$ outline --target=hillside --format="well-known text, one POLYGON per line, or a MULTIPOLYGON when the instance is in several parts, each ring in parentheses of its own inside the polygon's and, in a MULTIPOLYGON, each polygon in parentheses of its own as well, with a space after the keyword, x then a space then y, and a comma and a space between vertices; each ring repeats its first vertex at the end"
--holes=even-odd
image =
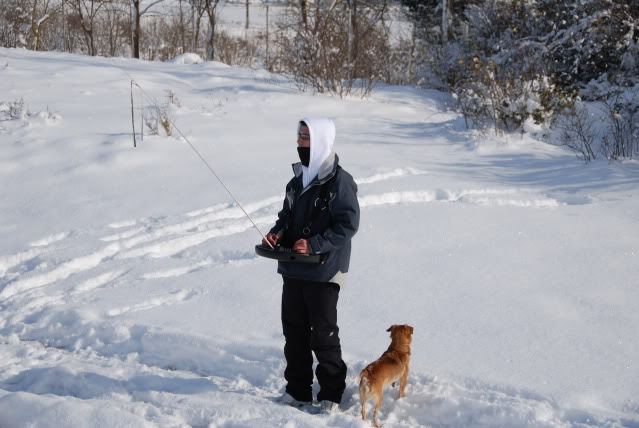
MULTIPOLYGON (((380 418, 385 427, 639 427, 639 347, 637 337, 639 290, 639 163, 594 161, 584 166, 573 154, 520 135, 499 139, 466 131, 462 117, 445 109, 447 94, 401 87, 380 87, 369 100, 345 99, 298 93, 290 82, 261 70, 242 69, 211 62, 190 65, 88 57, 0 48, 0 232, 0 427, 61 426, 361 427, 357 387, 357 373, 388 347, 388 326, 407 323, 415 327, 408 397, 395 402, 396 390, 386 392, 380 418), (360 230, 354 241, 349 285, 339 293, 340 336, 349 373, 342 413, 328 417, 309 414, 271 402, 283 390, 283 342, 280 321, 281 280, 272 261, 256 257, 252 247, 262 239, 215 178, 178 134, 138 137, 136 149, 132 147, 130 83, 127 73, 148 93, 171 114, 178 127, 209 162, 264 232, 274 223, 296 155, 295 144, 296 121, 305 116, 333 116, 337 125, 336 150, 344 167, 357 179, 362 216, 360 230)), ((144 100, 147 118, 154 112, 151 104, 144 100)), ((139 109, 141 94, 135 88, 134 103, 139 109)), ((141 111, 134 111, 139 133, 141 111)))

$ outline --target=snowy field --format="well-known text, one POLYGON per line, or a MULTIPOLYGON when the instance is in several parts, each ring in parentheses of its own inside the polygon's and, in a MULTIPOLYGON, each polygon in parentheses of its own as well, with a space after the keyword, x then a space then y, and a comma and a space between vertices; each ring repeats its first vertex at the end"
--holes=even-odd
MULTIPOLYGON (((380 87, 369 100, 341 99, 297 93, 290 84, 263 71, 233 68, 217 63, 185 65, 0 49, 0 226, 0 427, 266 427, 367 427, 359 418, 357 374, 389 346, 388 326, 409 323, 415 330, 407 398, 395 401, 397 389, 386 392, 379 420, 388 427, 639 427, 639 286, 639 162, 581 164, 571 153, 518 135, 499 140, 466 132, 462 118, 445 110, 446 95, 402 87, 380 87), (145 135, 134 149, 131 134, 130 81, 123 69, 162 104, 170 89, 178 101, 168 107, 179 127, 239 199, 264 232, 274 223, 295 158, 296 121, 303 116, 331 115, 337 122, 336 150, 344 167, 358 180, 362 227, 354 239, 350 281, 340 295, 339 312, 342 343, 349 374, 341 413, 329 416, 314 415, 272 403, 283 389, 283 340, 279 318, 281 283, 274 261, 255 257, 253 247, 261 237, 182 138, 145 135), (28 111, 9 120, 7 112, 21 97, 28 111)), ((135 91, 136 110, 140 105, 140 92, 135 91)))
MULTIPOLYGON (((219 20, 218 25, 225 32, 236 37, 257 36, 261 33, 266 33, 267 28, 271 36, 277 28, 277 23, 286 19, 290 11, 285 2, 273 1, 258 1, 252 0, 249 5, 249 29, 246 31, 246 2, 240 1, 221 3, 218 7, 219 20), (268 28, 267 25, 267 3, 268 7, 268 28)), ((391 40, 396 43, 400 38, 407 39, 412 38, 413 24, 408 20, 404 9, 396 4, 391 4, 387 6, 384 22, 391 33, 391 40)), ((163 6, 164 13, 174 13, 177 6, 175 3, 165 2, 163 6)), ((339 3, 340 7, 344 7, 344 3, 339 3)))

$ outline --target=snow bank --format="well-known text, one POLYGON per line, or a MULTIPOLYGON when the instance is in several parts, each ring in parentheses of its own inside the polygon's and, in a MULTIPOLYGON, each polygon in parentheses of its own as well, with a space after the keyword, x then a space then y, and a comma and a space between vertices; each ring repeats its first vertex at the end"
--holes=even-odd
POLYGON ((184 53, 177 56, 167 61, 168 63, 177 64, 198 64, 203 62, 203 60, 198 54, 192 53, 184 53))

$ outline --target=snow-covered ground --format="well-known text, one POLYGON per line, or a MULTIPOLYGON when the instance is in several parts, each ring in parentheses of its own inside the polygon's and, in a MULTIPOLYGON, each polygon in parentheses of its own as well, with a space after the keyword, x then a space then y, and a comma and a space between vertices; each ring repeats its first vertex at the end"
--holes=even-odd
MULTIPOLYGON (((571 153, 522 137, 498 140, 469 133, 458 115, 445 111, 446 95, 402 87, 379 88, 369 100, 335 98, 297 93, 290 84, 263 71, 233 68, 218 63, 172 64, 0 49, 0 110, 7 112, 21 97, 31 113, 12 120, 0 114, 0 427, 164 426, 259 427, 370 426, 359 419, 357 374, 388 347, 388 326, 406 323, 415 327, 408 397, 395 401, 397 390, 386 392, 380 418, 384 426, 405 427, 639 427, 639 311, 639 163, 578 162, 571 153), (175 103, 167 108, 181 129, 265 232, 275 219, 294 160, 296 121, 306 115, 334 116, 338 130, 336 149, 345 168, 357 179, 362 210, 361 228, 354 241, 349 285, 340 294, 339 311, 342 343, 349 374, 341 413, 330 416, 313 415, 271 402, 283 389, 283 343, 279 315, 281 281, 273 261, 255 257, 253 247, 261 237, 182 138, 145 135, 134 149, 131 134, 130 81, 123 68, 162 105, 171 89, 175 103)), ((134 91, 137 110, 141 93, 134 91)))
MULTIPOLYGON (((219 28, 225 32, 236 37, 256 36, 267 31, 271 34, 277 29, 278 22, 284 21, 291 12, 287 2, 275 1, 250 1, 249 6, 249 28, 246 30, 246 1, 238 1, 221 3, 218 7, 219 28), (269 6, 267 18, 267 4, 269 6)), ((386 8, 384 23, 390 31, 391 41, 396 43, 401 39, 408 39, 412 37, 413 26, 407 16, 405 8, 392 2, 386 8)), ((177 4, 170 2, 161 4, 166 11, 175 11, 177 4)), ((339 3, 337 8, 346 7, 345 3, 339 3)))

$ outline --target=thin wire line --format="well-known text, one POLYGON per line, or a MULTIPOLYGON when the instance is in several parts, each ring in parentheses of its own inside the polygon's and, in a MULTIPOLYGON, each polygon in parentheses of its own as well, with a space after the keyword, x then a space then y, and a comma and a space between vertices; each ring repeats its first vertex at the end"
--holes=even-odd
MULTIPOLYGON (((238 200, 223 182, 210 165, 195 147, 191 143, 188 139, 175 124, 171 119, 167 117, 167 121, 172 125, 207 167, 227 192, 233 199, 258 232, 269 246, 272 250, 273 247, 247 212, 238 200)), ((156 108, 160 108, 155 101, 135 80, 125 69, 121 67, 111 58, 110 58, 115 66, 126 74, 131 80, 132 84, 135 84, 146 97, 156 108)))

